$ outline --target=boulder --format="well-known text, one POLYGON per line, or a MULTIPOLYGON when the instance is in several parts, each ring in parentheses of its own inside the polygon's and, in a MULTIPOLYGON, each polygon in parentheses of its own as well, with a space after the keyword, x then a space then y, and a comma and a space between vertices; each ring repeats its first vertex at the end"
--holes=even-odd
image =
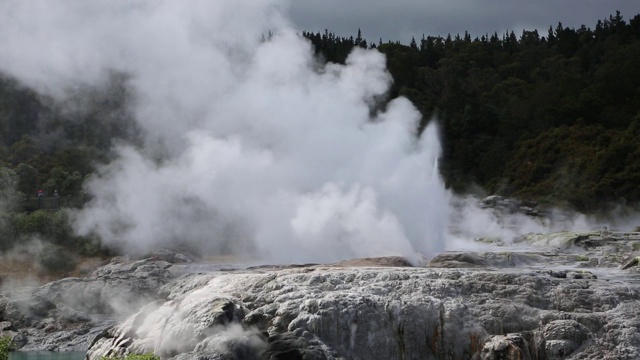
POLYGON ((474 355, 474 359, 487 360, 540 360, 544 358, 538 357, 536 353, 532 354, 528 343, 523 335, 519 333, 513 334, 491 336, 484 345, 480 353, 474 355))
POLYGON ((590 332, 586 327, 574 320, 554 320, 545 326, 542 331, 542 334, 545 339, 545 349, 546 355, 549 360, 562 359, 568 358, 578 349, 587 345, 592 336, 590 332))

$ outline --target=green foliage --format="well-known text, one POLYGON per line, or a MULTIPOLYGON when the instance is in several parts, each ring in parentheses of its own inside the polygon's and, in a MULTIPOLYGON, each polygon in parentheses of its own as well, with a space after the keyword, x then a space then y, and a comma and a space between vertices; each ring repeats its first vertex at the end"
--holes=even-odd
POLYGON ((37 169, 30 165, 24 163, 20 163, 15 167, 15 171, 19 178, 19 185, 18 187, 19 191, 27 196, 33 196, 35 195, 41 180, 41 176, 37 169))
MULTIPOLYGON (((423 114, 422 129, 434 114, 440 119, 445 142, 441 170, 448 185, 459 191, 474 182, 489 191, 564 204, 586 211, 599 209, 602 202, 639 203, 638 176, 640 165, 638 149, 638 130, 631 130, 632 123, 639 117, 640 99, 640 15, 627 22, 618 13, 598 23, 594 31, 584 26, 577 29, 557 25, 542 36, 536 31, 523 31, 520 37, 511 32, 472 39, 469 34, 444 37, 427 36, 406 46, 396 42, 380 43, 376 48, 387 56, 387 67, 394 79, 390 93, 391 97, 402 95, 410 99, 423 114)), ((305 33, 325 60, 341 62, 344 57, 336 55, 336 48, 343 54, 348 40, 328 33, 324 35, 305 33)))
POLYGON ((16 231, 14 230, 12 222, 12 213, 6 211, 0 210, 0 252, 11 248, 17 239, 16 231))
MULTIPOLYGON (((50 245, 54 245, 65 248, 67 252, 71 252, 86 256, 96 256, 105 254, 105 250, 98 239, 94 237, 79 237, 74 234, 71 227, 68 213, 64 211, 37 210, 29 213, 25 212, 13 212, 0 210, 0 250, 6 250, 10 248, 19 240, 35 237, 50 245)), ((52 259, 47 259, 43 258, 43 264, 45 268, 55 268, 60 266, 53 264, 52 259)))
POLYGON ((0 139, 3 143, 3 145, 9 147, 14 143, 20 140, 24 135, 28 135, 37 131, 38 111, 41 107, 39 103, 38 96, 32 91, 19 84, 15 80, 0 75, 0 139))
POLYGON ((160 360, 160 357, 150 353, 146 354, 130 354, 123 358, 124 357, 102 357, 101 360, 160 360))
POLYGON ((71 173, 65 170, 63 167, 57 166, 51 170, 48 180, 44 183, 43 188, 49 194, 53 194, 55 190, 62 195, 72 194, 75 195, 81 193, 81 188, 83 180, 83 176, 78 170, 71 173))
POLYGON ((14 215, 13 221, 13 225, 19 234, 28 235, 36 235, 58 245, 73 245, 75 241, 67 213, 63 211, 36 210, 30 213, 18 213, 14 215))
POLYGON ((598 126, 589 126, 575 125, 570 127, 562 126, 543 133, 534 139, 523 142, 507 166, 507 171, 510 175, 515 194, 522 197, 532 197, 544 193, 544 199, 551 203, 560 199, 581 210, 588 210, 614 203, 623 200, 628 203, 640 203, 640 190, 636 185, 640 179, 640 137, 633 124, 626 130, 608 129, 598 126))
POLYGON ((9 352, 15 350, 15 345, 11 338, 7 336, 2 336, 4 337, 0 337, 0 360, 8 360, 9 356, 9 352))
POLYGON ((94 235, 85 237, 77 238, 75 242, 73 249, 83 256, 104 256, 102 255, 110 256, 114 256, 107 248, 103 247, 98 237, 94 235))
POLYGON ((9 211, 17 209, 21 206, 23 199, 23 195, 18 190, 18 185, 19 179, 17 174, 11 169, 4 167, 0 167, 0 209, 9 210, 9 211))
POLYGON ((76 266, 76 256, 96 256, 111 255, 106 248, 103 248, 99 239, 95 237, 78 237, 72 233, 67 213, 63 211, 51 211, 39 210, 29 213, 17 213, 0 210, 0 252, 10 249, 20 241, 24 241, 34 237, 43 242, 43 247, 36 255, 36 261, 42 271, 49 273, 63 274, 72 271, 76 266))
POLYGON ((129 103, 132 99, 127 85, 128 77, 122 74, 113 73, 106 84, 99 88, 78 87, 68 100, 61 102, 37 94, 11 78, 0 73, 0 166, 8 167, 19 175, 18 190, 28 197, 33 197, 38 189, 46 189, 49 195, 56 189, 61 196, 75 196, 81 193, 82 183, 86 176, 94 171, 96 165, 109 160, 112 142, 122 140, 135 144, 140 143, 140 133, 128 111, 129 103))
POLYGON ((60 246, 50 244, 46 244, 37 256, 37 263, 40 267, 40 268, 48 273, 66 273, 75 269, 76 261, 69 255, 67 250, 60 246))

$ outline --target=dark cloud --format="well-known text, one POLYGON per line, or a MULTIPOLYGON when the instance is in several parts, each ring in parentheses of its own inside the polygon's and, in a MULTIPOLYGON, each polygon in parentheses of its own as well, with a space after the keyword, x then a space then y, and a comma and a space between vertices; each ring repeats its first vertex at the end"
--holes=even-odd
POLYGON ((531 30, 537 29, 544 34, 550 26, 556 27, 559 21, 565 26, 576 27, 584 25, 593 29, 598 19, 603 19, 619 10, 627 20, 640 13, 640 2, 636 0, 541 0, 534 2, 527 2, 520 0, 460 0, 456 1, 436 0, 427 1, 411 0, 398 0, 394 1, 380 0, 298 0, 292 1, 290 13, 295 24, 300 30, 321 31, 327 29, 343 36, 355 35, 359 27, 368 41, 387 40, 397 40, 407 43, 413 35, 417 38, 423 35, 442 35, 462 33, 469 31, 474 37, 495 32, 499 34, 512 30, 519 34, 523 29, 531 30))

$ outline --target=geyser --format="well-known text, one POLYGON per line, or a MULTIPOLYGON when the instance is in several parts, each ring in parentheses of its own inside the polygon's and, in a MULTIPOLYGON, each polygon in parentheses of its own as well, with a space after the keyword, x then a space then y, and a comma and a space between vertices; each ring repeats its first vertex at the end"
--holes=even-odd
POLYGON ((145 146, 120 145, 117 158, 85 184, 95 199, 74 217, 80 234, 97 233, 106 243, 133 254, 172 244, 189 244, 209 254, 244 255, 272 262, 324 262, 364 256, 401 255, 417 260, 416 252, 428 255, 444 250, 448 215, 449 196, 436 169, 440 146, 434 121, 417 137, 420 114, 405 98, 391 100, 382 112, 370 115, 393 81, 385 68, 385 56, 374 50, 355 49, 344 64, 319 64, 309 43, 288 25, 281 1, 220 1, 167 2, 111 1, 6 2, 1 5, 0 44, 1 68, 32 87, 64 100, 66 90, 77 84, 100 86, 111 71, 129 75, 128 87, 136 97, 134 115, 145 134, 145 146), (270 32, 276 34, 265 42, 261 35, 270 32))

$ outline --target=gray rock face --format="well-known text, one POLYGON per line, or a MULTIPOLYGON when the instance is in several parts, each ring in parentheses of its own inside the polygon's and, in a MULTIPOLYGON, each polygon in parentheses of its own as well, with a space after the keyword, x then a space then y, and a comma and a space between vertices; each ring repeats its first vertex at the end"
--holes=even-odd
POLYGON ((75 317, 94 335, 86 359, 152 352, 165 359, 192 360, 378 359, 382 360, 405 359, 636 359, 640 358, 640 276, 635 265, 629 265, 628 260, 637 256, 639 233, 588 233, 564 233, 526 236, 501 251, 445 253, 435 257, 427 267, 408 267, 406 262, 396 258, 362 259, 337 264, 258 268, 190 274, 187 266, 152 260, 116 265, 110 264, 96 272, 93 280, 86 279, 88 290, 92 281, 101 285, 106 278, 133 284, 124 292, 139 289, 147 304, 126 319, 110 327, 96 327, 94 322, 81 322, 87 308, 114 309, 109 301, 89 290, 73 309, 55 289, 65 283, 45 286, 32 294, 42 301, 24 302, 35 318, 7 317, 13 308, 4 300, 5 330, 20 334, 24 329, 16 324, 39 325, 53 321, 60 329, 39 344, 55 343, 62 350, 68 330, 73 331, 71 319, 75 317), (176 279, 170 274, 188 273, 176 279))
POLYGON ((68 278, 53 282, 27 292, 17 292, 0 298, 0 309, 3 320, 9 323, 12 329, 18 329, 20 350, 82 351, 86 349, 91 341, 105 328, 113 324, 114 319, 133 313, 143 305, 158 298, 158 289, 175 277, 168 270, 171 265, 167 262, 147 260, 131 261, 115 258, 108 264, 98 269, 86 278, 68 278))
POLYGON ((166 302, 144 310, 113 328, 91 346, 88 359, 99 359, 102 355, 153 352, 167 359, 385 359, 627 359, 640 359, 640 279, 634 272, 620 269, 624 259, 611 257, 604 249, 627 249, 636 240, 636 234, 618 234, 601 240, 590 234, 555 234, 520 239, 530 250, 523 252, 447 253, 437 257, 424 268, 375 266, 375 260, 346 263, 341 266, 314 266, 283 268, 268 268, 186 275, 165 285, 160 292, 166 302), (242 344, 235 347, 226 344, 242 344))

